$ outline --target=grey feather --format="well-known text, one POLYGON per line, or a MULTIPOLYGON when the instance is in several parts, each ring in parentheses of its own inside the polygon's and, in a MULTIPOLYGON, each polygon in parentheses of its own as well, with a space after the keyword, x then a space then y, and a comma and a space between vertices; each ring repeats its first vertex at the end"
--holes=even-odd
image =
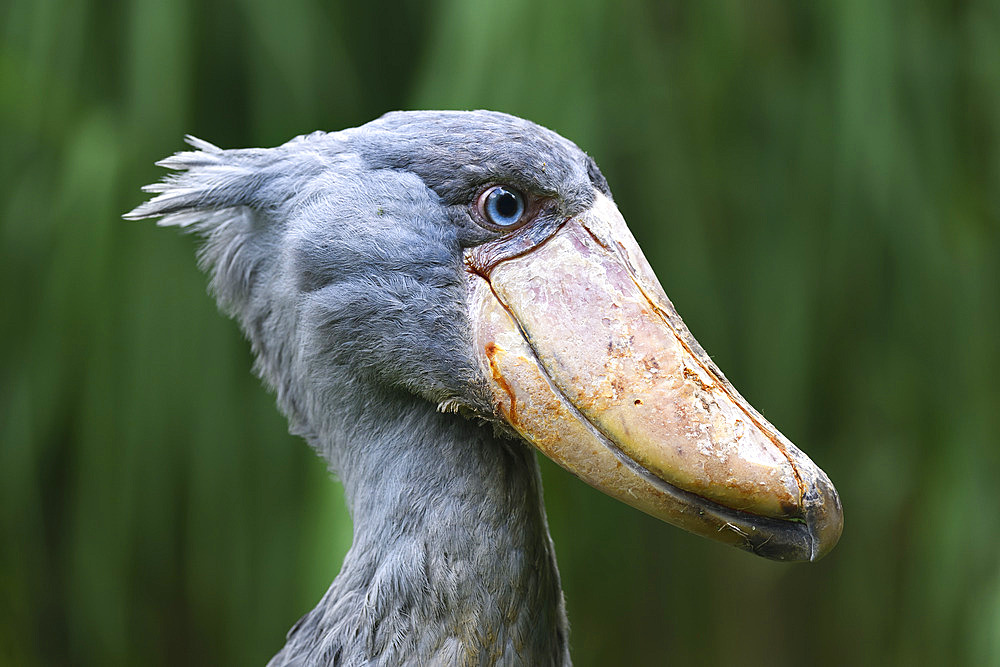
POLYGON ((221 308, 239 322, 254 350, 257 372, 272 389, 294 432, 303 435, 341 478, 355 525, 353 544, 339 574, 317 607, 296 624, 271 665, 464 664, 568 664, 568 629, 554 553, 547 529, 537 465, 527 445, 481 423, 494 413, 472 347, 462 261, 463 249, 497 236, 475 224, 468 214, 469 197, 485 183, 500 181, 554 197, 561 217, 586 208, 607 185, 593 161, 568 140, 537 125, 501 113, 480 112, 396 112, 353 130, 305 135, 273 149, 226 150, 189 136, 191 148, 158 163, 177 172, 146 190, 157 195, 125 216, 131 219, 155 217, 203 237, 200 261, 221 308))

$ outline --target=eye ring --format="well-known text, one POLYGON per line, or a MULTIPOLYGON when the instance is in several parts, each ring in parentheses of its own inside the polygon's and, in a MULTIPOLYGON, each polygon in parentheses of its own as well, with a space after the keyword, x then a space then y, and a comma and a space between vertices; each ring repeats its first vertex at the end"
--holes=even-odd
POLYGON ((478 211, 484 220, 496 229, 505 230, 516 228, 524 219, 527 208, 524 195, 518 190, 508 186, 497 185, 487 189, 478 197, 477 204, 478 211))

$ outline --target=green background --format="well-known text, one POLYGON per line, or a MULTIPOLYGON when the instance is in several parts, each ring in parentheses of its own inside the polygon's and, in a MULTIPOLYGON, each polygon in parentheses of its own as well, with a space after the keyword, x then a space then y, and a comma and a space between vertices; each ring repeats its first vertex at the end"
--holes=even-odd
POLYGON ((152 162, 181 148, 187 131, 225 147, 272 146, 302 132, 355 126, 396 108, 494 108, 526 117, 559 131, 595 156, 661 281, 696 336, 747 398, 827 471, 841 492, 847 521, 840 545, 818 564, 775 564, 690 536, 607 498, 543 461, 548 511, 564 582, 577 664, 915 665, 1000 663, 1000 18, 997 2, 659 2, 654 0, 342 2, 256 0, 71 2, 12 0, 0 7, 0 659, 2 665, 261 665, 282 645, 284 633, 324 592, 350 542, 350 527, 338 486, 305 444, 290 436, 270 397, 250 373, 251 356, 235 325, 218 314, 194 262, 195 239, 119 217, 143 198, 138 188, 163 175, 152 162))

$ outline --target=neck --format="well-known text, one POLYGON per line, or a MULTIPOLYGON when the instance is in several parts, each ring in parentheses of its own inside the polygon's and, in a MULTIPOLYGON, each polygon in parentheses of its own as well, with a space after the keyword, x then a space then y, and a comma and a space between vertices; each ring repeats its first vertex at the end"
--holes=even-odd
POLYGON ((429 403, 410 396, 383 397, 376 411, 371 401, 354 415, 353 428, 332 428, 333 437, 319 437, 314 444, 328 456, 343 483, 354 523, 354 539, 340 572, 317 607, 299 621, 271 665, 301 664, 366 664, 375 658, 382 664, 569 664, 567 626, 555 557, 546 524, 539 473, 534 453, 521 443, 493 436, 491 428, 477 425, 457 415, 437 413, 429 403))

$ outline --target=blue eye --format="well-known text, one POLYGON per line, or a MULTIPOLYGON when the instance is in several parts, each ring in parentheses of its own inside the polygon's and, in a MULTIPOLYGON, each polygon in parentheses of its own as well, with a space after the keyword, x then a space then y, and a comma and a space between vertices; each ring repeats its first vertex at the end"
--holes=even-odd
POLYGON ((524 198, 522 194, 516 190, 502 186, 495 186, 484 192, 480 198, 479 209, 486 220, 498 227, 507 228, 512 227, 520 222, 525 210, 524 198))

